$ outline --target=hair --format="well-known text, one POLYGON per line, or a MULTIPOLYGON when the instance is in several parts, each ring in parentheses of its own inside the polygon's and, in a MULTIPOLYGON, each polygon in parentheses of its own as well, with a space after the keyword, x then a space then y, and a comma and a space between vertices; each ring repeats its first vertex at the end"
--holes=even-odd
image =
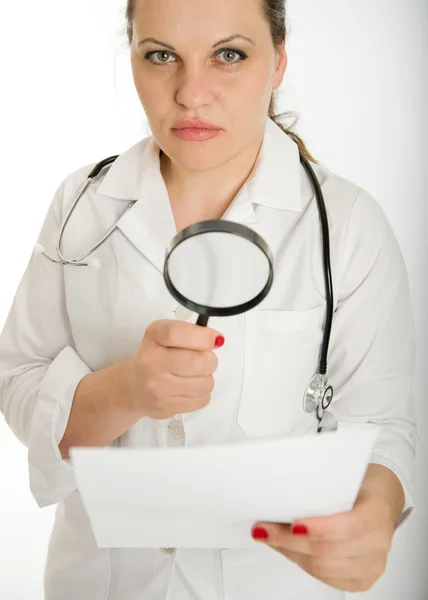
MULTIPOLYGON (((261 0, 262 4, 262 12, 270 27, 273 43, 276 48, 280 47, 285 42, 287 37, 286 12, 286 0, 261 0)), ((268 116, 296 143, 301 154, 308 160, 314 163, 319 163, 310 153, 301 137, 293 130, 300 116, 294 112, 288 112, 277 114, 276 109, 276 95, 273 91, 268 111, 268 116), (283 121, 291 116, 295 117, 294 122, 289 126, 284 125, 283 121)), ((136 0, 127 0, 127 4, 125 12, 126 18, 126 32, 129 44, 132 44, 133 34, 133 21, 135 10, 136 0)))

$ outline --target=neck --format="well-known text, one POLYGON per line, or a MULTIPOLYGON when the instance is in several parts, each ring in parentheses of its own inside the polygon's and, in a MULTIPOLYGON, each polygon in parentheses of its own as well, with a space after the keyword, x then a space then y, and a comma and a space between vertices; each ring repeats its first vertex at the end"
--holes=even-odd
POLYGON ((223 164, 213 169, 201 171, 192 171, 181 168, 162 152, 161 157, 161 172, 167 188, 173 213, 178 231, 195 222, 210 219, 220 219, 224 214, 248 178, 252 171, 260 150, 262 139, 257 139, 253 144, 237 155, 223 164))

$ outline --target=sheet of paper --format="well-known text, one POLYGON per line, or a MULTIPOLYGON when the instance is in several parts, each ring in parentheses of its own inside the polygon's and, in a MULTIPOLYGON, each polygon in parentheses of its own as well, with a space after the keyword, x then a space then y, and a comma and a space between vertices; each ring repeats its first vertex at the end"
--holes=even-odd
POLYGON ((255 546, 256 542, 251 538, 251 529, 256 521, 289 523, 298 518, 329 515, 350 510, 355 501, 368 464, 377 434, 376 427, 359 430, 349 430, 285 439, 265 439, 229 445, 175 448, 72 448, 71 457, 79 490, 99 547, 144 547, 242 548, 255 546))

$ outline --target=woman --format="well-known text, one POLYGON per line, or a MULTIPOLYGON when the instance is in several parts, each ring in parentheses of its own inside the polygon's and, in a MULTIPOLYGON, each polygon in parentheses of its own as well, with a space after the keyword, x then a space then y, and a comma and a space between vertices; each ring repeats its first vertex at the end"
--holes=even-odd
MULTIPOLYGON (((274 123, 272 94, 282 82, 287 63, 284 0, 182 0, 129 0, 126 10, 134 82, 153 134, 120 156, 107 172, 103 172, 79 203, 63 241, 66 256, 82 254, 118 220, 132 200, 138 200, 119 222, 118 231, 94 254, 103 264, 100 270, 64 267, 34 255, 25 273, 0 340, 0 406, 12 430, 29 448, 30 488, 40 506, 58 503, 46 567, 45 588, 46 600, 179 600, 340 599, 346 591, 368 590, 384 571, 394 532, 412 509, 412 475, 416 438, 411 389, 414 349, 413 328, 406 272, 396 240, 379 206, 365 191, 318 166, 298 137, 274 123), (248 550, 150 549, 97 549, 75 485, 68 455, 71 446, 179 446, 238 441, 265 435, 302 435, 317 432, 316 417, 301 410, 301 398, 317 362, 325 311, 319 218, 313 191, 299 161, 299 150, 310 160, 324 192, 330 224, 335 309, 329 359, 330 377, 336 388, 335 400, 321 422, 327 428, 374 424, 380 435, 354 509, 348 513, 299 521, 292 525, 255 523, 252 534, 261 544, 248 550), (270 294, 260 306, 245 315, 209 321, 212 327, 202 328, 170 298, 162 277, 164 251, 175 233, 193 222, 215 218, 241 222, 257 230, 268 242, 275 256, 276 278, 270 294)), ((54 249, 61 224, 92 165, 71 174, 61 185, 53 201, 38 240, 48 251, 54 249)))

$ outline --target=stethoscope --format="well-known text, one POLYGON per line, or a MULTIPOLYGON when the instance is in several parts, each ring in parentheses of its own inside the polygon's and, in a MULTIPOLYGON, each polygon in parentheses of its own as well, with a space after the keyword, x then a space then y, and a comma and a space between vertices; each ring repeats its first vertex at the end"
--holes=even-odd
MULTIPOLYGON (((308 160, 300 153, 300 161, 308 176, 314 189, 321 223, 322 234, 323 262, 326 296, 326 316, 320 353, 318 369, 312 378, 305 392, 303 399, 303 409, 305 413, 311 413, 315 411, 318 422, 318 432, 321 431, 321 422, 324 411, 328 409, 333 399, 333 387, 328 384, 327 369, 327 361, 332 325, 334 306, 333 288, 330 253, 330 242, 329 227, 324 198, 319 182, 308 160)), ((107 241, 118 227, 119 221, 132 207, 135 201, 130 204, 120 218, 94 246, 79 256, 67 260, 62 251, 62 244, 65 230, 78 203, 92 182, 106 167, 110 166, 119 157, 115 155, 105 159, 96 165, 89 174, 86 181, 78 192, 77 196, 70 210, 61 227, 56 248, 57 258, 48 254, 42 245, 37 244, 34 249, 35 254, 42 255, 54 263, 71 266, 86 267, 98 269, 102 266, 97 258, 84 261, 103 244, 107 241)), ((229 227, 229 224, 223 222, 222 227, 229 227)), ((251 232, 251 236, 256 236, 255 232, 251 232)), ((235 227, 243 227, 236 224, 235 227)))

